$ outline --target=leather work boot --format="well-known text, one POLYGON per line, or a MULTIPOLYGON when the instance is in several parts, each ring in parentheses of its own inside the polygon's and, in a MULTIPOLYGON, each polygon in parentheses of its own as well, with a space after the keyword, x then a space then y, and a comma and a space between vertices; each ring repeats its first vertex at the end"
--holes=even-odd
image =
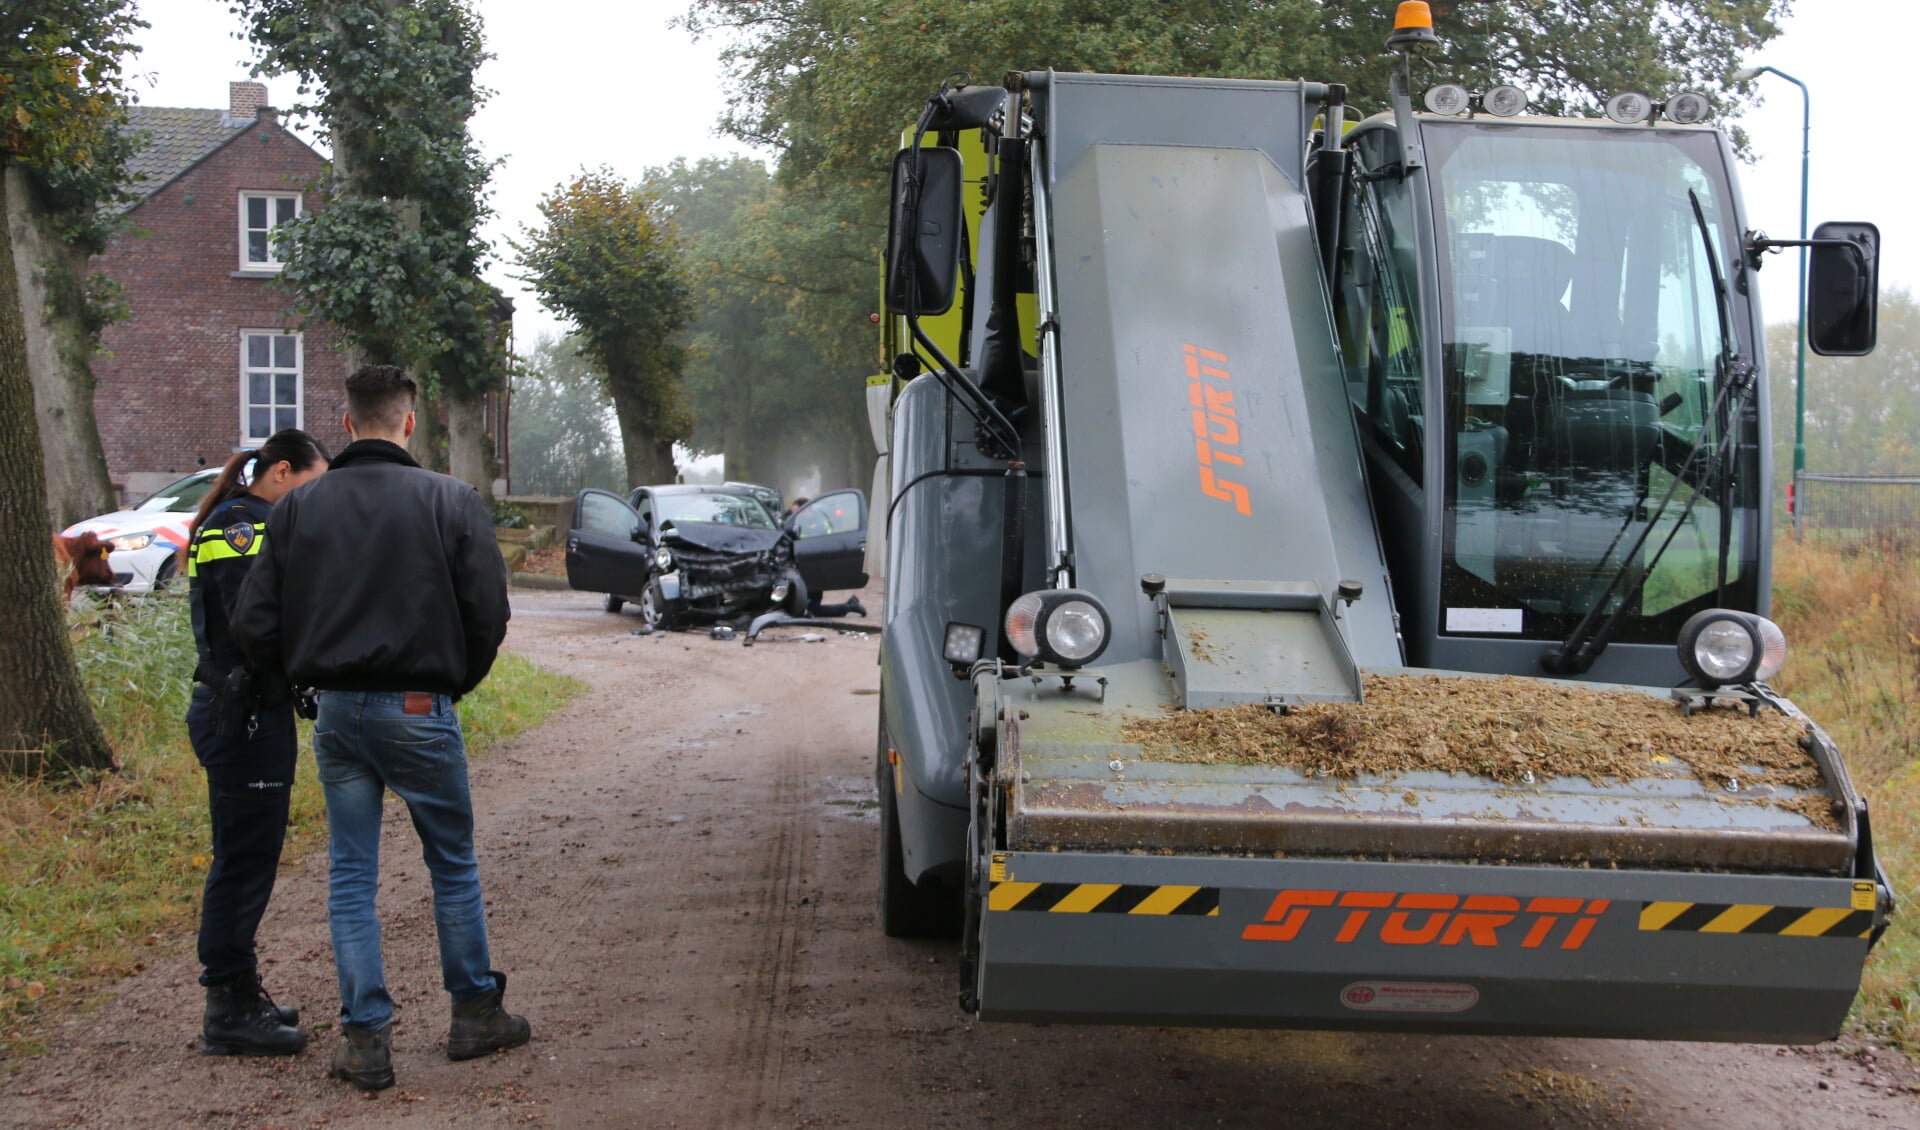
POLYGON ((299 1022, 299 1012, 297 1007, 276 1005, 262 982, 258 986, 259 997, 272 1012, 281 1024, 289 1026, 297 1026, 299 1022))
POLYGON ((331 1077, 346 1081, 363 1091, 377 1091, 393 1086, 395 1079, 391 1064, 391 1025, 374 1031, 356 1025, 342 1024, 344 1040, 333 1056, 329 1073, 331 1077))
POLYGON ((495 979, 495 989, 480 997, 454 1003, 447 1047, 448 1059, 458 1061, 478 1057, 494 1050, 520 1046, 530 1041, 531 1025, 524 1017, 508 1013, 501 1004, 508 979, 504 973, 489 971, 495 979))
POLYGON ((261 990, 256 976, 250 973, 223 983, 207 986, 207 1000, 203 1023, 202 1054, 263 1056, 296 1054, 306 1046, 306 1033, 283 1020, 282 1013, 261 990))
POLYGON ((851 613, 862 617, 866 617, 867 611, 857 595, 850 595, 846 603, 848 609, 851 613))

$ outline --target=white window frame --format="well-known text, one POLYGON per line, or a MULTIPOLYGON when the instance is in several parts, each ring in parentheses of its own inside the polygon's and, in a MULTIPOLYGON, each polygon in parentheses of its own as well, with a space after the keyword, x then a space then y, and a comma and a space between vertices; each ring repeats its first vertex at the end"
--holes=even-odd
POLYGON ((273 232, 280 222, 276 220, 276 200, 292 200, 295 219, 304 214, 301 193, 253 191, 242 190, 238 195, 237 221, 238 225, 238 249, 239 269, 244 272, 278 273, 285 265, 277 258, 274 246, 273 232), (249 202, 255 199, 267 200, 267 225, 264 230, 267 236, 267 259, 253 262, 249 257, 250 234, 259 230, 249 225, 248 210, 249 202))
MULTIPOLYGON (((304 336, 301 332, 276 329, 256 329, 244 328, 239 331, 239 423, 240 447, 258 447, 278 428, 270 428, 266 435, 251 435, 250 410, 254 405, 250 393, 250 377, 258 371, 276 376, 291 374, 294 380, 293 427, 304 428, 304 336), (290 368, 272 365, 269 345, 269 364, 263 368, 249 364, 249 341, 260 336, 271 338, 291 338, 294 342, 294 365, 290 368)), ((271 412, 283 406, 274 405, 270 400, 265 406, 271 412)))

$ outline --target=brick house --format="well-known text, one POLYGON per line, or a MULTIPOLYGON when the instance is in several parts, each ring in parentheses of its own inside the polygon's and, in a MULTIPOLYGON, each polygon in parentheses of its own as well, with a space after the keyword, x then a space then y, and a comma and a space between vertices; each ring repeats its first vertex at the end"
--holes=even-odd
POLYGON ((112 480, 130 501, 200 467, 220 465, 236 450, 256 444, 281 427, 302 426, 335 452, 348 441, 341 424, 347 368, 329 327, 300 330, 290 293, 278 285, 271 231, 316 204, 311 187, 327 170, 328 161, 280 125, 260 83, 231 82, 227 109, 133 107, 129 124, 149 136, 132 169, 143 176, 128 214, 133 230, 116 238, 94 266, 123 285, 132 316, 107 328, 94 364, 96 415, 112 480))

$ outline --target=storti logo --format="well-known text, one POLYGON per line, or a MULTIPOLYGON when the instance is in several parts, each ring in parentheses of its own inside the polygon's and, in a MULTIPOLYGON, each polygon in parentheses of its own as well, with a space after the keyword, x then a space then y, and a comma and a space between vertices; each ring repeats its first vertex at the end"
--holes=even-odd
POLYGON ((1239 515, 1251 515, 1250 497, 1245 485, 1215 475, 1215 465, 1244 467, 1244 458, 1236 451, 1240 443, 1240 432, 1226 354, 1184 343, 1191 418, 1195 441, 1200 483, 1206 497, 1232 502, 1239 515))
POLYGON ((1330 912, 1320 917, 1341 920, 1331 941, 1346 945, 1367 936, 1389 945, 1457 945, 1464 942, 1480 947, 1540 948, 1556 938, 1559 950, 1580 950, 1599 918, 1608 910, 1611 900, 1551 897, 1520 898, 1509 896, 1287 889, 1277 893, 1262 921, 1245 926, 1241 937, 1246 941, 1289 942, 1296 940, 1318 909, 1330 912))

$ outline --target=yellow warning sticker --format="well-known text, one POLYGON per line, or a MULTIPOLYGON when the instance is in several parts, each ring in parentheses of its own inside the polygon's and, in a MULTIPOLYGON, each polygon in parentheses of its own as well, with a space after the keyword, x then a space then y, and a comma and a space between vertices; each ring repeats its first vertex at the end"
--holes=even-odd
POLYGON ((1860 911, 1871 911, 1875 909, 1877 904, 1877 895, 1876 884, 1872 881, 1857 881, 1853 883, 1851 902, 1852 909, 1860 911))
POLYGON ((995 853, 991 856, 990 869, 990 882, 996 884, 1007 882, 1010 878, 1006 864, 1006 857, 1004 853, 995 853))

